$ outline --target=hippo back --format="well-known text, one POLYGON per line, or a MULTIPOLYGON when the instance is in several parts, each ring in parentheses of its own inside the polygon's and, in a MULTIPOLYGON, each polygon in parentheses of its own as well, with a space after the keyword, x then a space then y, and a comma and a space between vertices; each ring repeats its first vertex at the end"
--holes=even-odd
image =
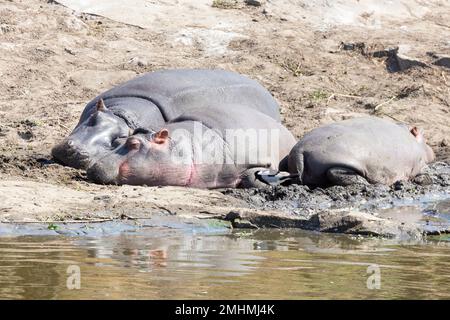
POLYGON ((243 108, 253 109, 265 114, 279 122, 280 121, 278 104, 269 92, 257 82, 234 72, 219 70, 189 69, 177 69, 152 72, 123 83, 103 93, 87 104, 80 119, 80 123, 92 113, 99 98, 103 98, 108 108, 127 109, 140 108, 144 105, 158 109, 164 121, 169 121, 181 114, 191 109, 206 108, 231 104, 238 104, 243 108))
POLYGON ((301 173, 304 184, 320 185, 326 183, 326 171, 332 167, 342 167, 351 168, 372 183, 385 182, 391 183, 399 180, 403 180, 415 175, 426 165, 426 156, 422 147, 406 127, 375 117, 365 117, 352 119, 330 124, 313 130, 305 135, 295 146, 289 156, 289 170, 293 173, 301 173))

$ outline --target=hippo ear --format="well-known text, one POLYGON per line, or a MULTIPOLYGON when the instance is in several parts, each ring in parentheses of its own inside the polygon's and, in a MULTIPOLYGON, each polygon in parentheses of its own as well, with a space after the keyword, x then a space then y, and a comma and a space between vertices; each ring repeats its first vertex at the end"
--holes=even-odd
POLYGON ((155 133, 153 137, 153 142, 158 143, 156 144, 161 144, 165 143, 169 136, 169 131, 166 129, 161 129, 161 130, 155 133))
POLYGON ((97 111, 106 111, 107 109, 102 98, 101 98, 97 101, 96 106, 97 111))
POLYGON ((419 130, 416 126, 415 126, 410 129, 410 133, 417 139, 417 141, 421 142, 422 140, 422 136, 419 130))

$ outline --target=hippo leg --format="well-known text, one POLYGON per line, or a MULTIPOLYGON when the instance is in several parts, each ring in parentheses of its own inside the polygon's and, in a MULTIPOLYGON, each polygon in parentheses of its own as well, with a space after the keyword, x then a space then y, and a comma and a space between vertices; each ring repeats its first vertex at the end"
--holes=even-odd
POLYGON ((283 171, 288 172, 289 170, 288 163, 289 155, 286 156, 280 161, 279 166, 279 171, 283 171))
POLYGON ((365 185, 369 184, 367 180, 355 171, 349 168, 341 167, 333 167, 327 170, 327 177, 331 184, 344 186, 356 184, 365 184, 365 185))

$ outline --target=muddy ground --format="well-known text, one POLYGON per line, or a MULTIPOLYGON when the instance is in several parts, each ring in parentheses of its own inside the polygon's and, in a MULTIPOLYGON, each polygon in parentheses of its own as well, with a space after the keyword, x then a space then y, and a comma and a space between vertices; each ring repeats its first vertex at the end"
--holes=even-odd
POLYGON ((373 6, 374 1, 339 1, 333 7, 322 1, 261 1, 261 6, 246 5, 243 1, 152 1, 147 8, 153 16, 146 20, 129 20, 123 9, 119 15, 88 14, 89 10, 73 10, 60 4, 70 5, 77 1, 0 1, 0 220, 4 222, 119 219, 134 215, 147 216, 156 212, 171 215, 227 217, 237 226, 243 215, 258 224, 257 215, 279 217, 272 225, 280 226, 285 219, 311 221, 318 212, 338 210, 347 207, 362 209, 360 203, 374 203, 372 211, 398 199, 407 199, 429 194, 449 194, 448 164, 450 160, 450 70, 448 60, 450 53, 450 5, 445 1, 417 2, 413 0, 400 2, 395 11, 381 5, 373 6), (70 133, 86 103, 102 91, 142 73, 165 68, 221 68, 236 71, 259 81, 273 94, 280 104, 283 123, 299 138, 310 129, 333 121, 369 114, 415 124, 422 128, 440 163, 432 166, 430 175, 423 176, 416 181, 389 187, 358 187, 308 190, 305 186, 294 186, 267 191, 243 190, 212 191, 177 188, 160 188, 101 186, 86 181, 85 172, 55 164, 50 157, 50 147, 70 133))
POLYGON ((391 186, 379 185, 366 185, 334 186, 326 188, 317 188, 311 189, 307 186, 293 184, 289 186, 276 186, 265 189, 229 189, 221 191, 227 195, 232 195, 245 201, 253 208, 262 208, 274 210, 281 210, 307 218, 318 211, 330 209, 342 209, 351 207, 374 212, 380 209, 394 206, 398 203, 423 199, 427 196, 433 195, 444 198, 450 191, 450 164, 443 162, 434 162, 412 181, 400 181, 391 186))

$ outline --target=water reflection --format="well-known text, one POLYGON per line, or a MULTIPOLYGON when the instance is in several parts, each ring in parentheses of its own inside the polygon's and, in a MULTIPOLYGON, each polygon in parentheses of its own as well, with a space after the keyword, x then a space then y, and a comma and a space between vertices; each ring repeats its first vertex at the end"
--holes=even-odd
POLYGON ((168 234, 150 229, 135 233, 128 233, 110 237, 88 238, 60 237, 30 237, 0 238, 0 298, 34 298, 49 299, 106 298, 161 299, 200 298, 230 299, 249 298, 253 299, 282 298, 288 299, 313 298, 450 298, 450 248, 448 241, 428 243, 397 243, 386 240, 321 234, 294 230, 277 231, 231 232, 220 234, 196 234, 172 231, 168 234), (382 290, 368 290, 367 285, 367 267, 374 264, 379 265, 381 272, 382 290), (81 290, 67 290, 67 267, 74 264, 81 267, 81 290))

